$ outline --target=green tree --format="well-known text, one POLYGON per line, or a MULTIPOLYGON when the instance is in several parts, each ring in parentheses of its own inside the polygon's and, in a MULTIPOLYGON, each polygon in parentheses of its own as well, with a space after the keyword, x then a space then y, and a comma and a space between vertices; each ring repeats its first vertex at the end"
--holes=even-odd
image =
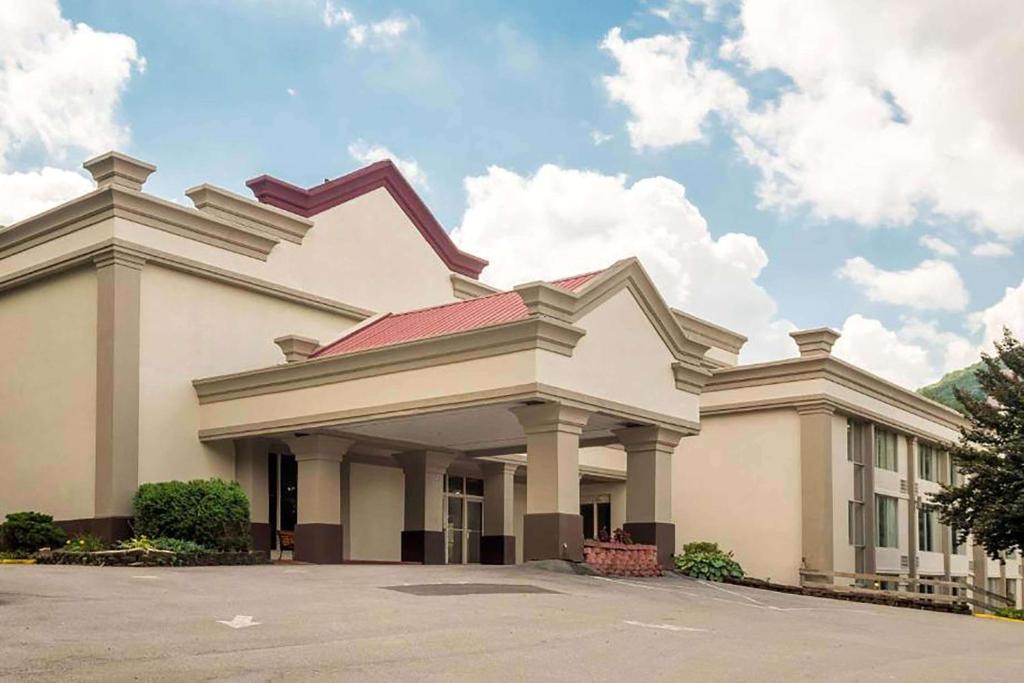
POLYGON ((957 530, 958 540, 963 543, 968 534, 995 560, 1002 551, 1024 550, 1024 347, 1007 328, 1001 341, 995 342, 996 356, 982 355, 982 362, 975 375, 985 396, 977 397, 961 389, 956 390, 956 397, 963 406, 969 424, 961 430, 961 440, 951 451, 954 464, 963 476, 962 482, 944 486, 933 498, 939 509, 941 521, 957 530))

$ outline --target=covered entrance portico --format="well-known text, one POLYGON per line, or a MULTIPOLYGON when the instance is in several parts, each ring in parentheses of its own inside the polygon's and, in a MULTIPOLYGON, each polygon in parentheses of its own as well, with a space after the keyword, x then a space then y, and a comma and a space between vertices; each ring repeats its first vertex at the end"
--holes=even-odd
MULTIPOLYGON (((272 444, 285 447, 295 457, 298 483, 294 558, 318 563, 360 559, 345 551, 347 535, 390 528, 379 520, 400 515, 400 560, 432 564, 476 559, 487 564, 555 558, 581 562, 584 528, 580 505, 581 451, 616 460, 625 472, 625 527, 637 542, 654 543, 667 564, 676 545, 671 506, 672 468, 680 438, 697 432, 698 394, 708 374, 700 362, 706 348, 688 339, 636 260, 628 259, 573 286, 535 282, 508 292, 422 311, 382 316, 307 355, 296 354, 292 338, 281 341, 292 363, 194 382, 200 403, 201 440, 236 442, 238 478, 256 500, 264 500, 255 473, 272 444), (472 319, 486 324, 374 345, 389 324, 411 326, 426 315, 450 318, 473 305, 472 319), (352 473, 370 463, 378 469, 370 501, 352 473), (525 504, 518 520, 516 497, 525 474, 525 504), (497 320, 488 322, 486 305, 503 311, 497 320)), ((254 532, 263 523, 254 504, 254 532)))

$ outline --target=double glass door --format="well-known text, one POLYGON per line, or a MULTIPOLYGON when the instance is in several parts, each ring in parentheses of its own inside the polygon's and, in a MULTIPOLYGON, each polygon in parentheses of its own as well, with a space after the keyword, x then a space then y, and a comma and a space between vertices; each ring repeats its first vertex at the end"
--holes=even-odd
POLYGON ((448 564, 479 563, 483 513, 483 480, 454 476, 447 476, 445 487, 446 543, 446 560, 448 564))

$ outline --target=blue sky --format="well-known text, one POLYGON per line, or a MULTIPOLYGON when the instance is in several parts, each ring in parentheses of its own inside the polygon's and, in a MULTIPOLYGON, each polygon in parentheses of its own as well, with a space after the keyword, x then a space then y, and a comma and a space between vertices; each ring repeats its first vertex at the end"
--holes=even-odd
MULTIPOLYGON (((179 199, 186 188, 205 180, 245 193, 244 180, 264 172, 307 186, 363 165, 351 152, 382 147, 422 173, 421 192, 442 223, 466 246, 492 260, 498 283, 561 275, 586 257, 603 266, 635 235, 642 257, 671 302, 749 334, 751 361, 793 352, 786 330, 827 325, 845 332, 843 355, 903 384, 917 385, 973 358, 998 326, 1024 319, 1024 269, 1017 242, 1024 229, 1008 202, 1024 176, 1024 141, 999 138, 1006 116, 1024 107, 971 75, 987 68, 948 25, 938 26, 927 2, 908 1, 904 15, 890 22, 870 1, 809 10, 797 0, 670 2, 384 2, 303 0, 147 0, 63 0, 62 17, 103 34, 122 34, 135 42, 136 67, 116 82, 109 113, 123 150, 159 165, 146 190, 179 199), (597 192, 594 221, 620 214, 583 246, 574 223, 559 217, 559 195, 590 206, 586 192, 597 192), (686 239, 649 235, 653 203, 661 231, 672 231, 676 215, 686 239), (928 92, 914 84, 952 68, 954 75, 928 92), (647 194, 625 192, 640 180, 670 179, 647 194), (974 256, 971 249, 988 242, 1013 255, 974 256), (613 179, 622 175, 621 191, 637 210, 620 211, 613 179), (659 266, 657 248, 672 243, 680 253, 659 266), (958 123, 958 117, 990 124, 975 136, 958 123), (730 232, 750 236, 741 245, 715 241, 730 232), (692 272, 699 282, 677 287, 668 279, 692 272), (919 242, 926 235, 943 240, 940 254, 919 242), (550 202, 552 206, 523 212, 516 203, 550 202), (845 50, 843 40, 890 60, 845 50), (581 258, 551 259, 550 252, 579 251, 581 258), (476 199, 467 195, 466 178, 478 178, 476 199), (607 42, 616 26, 622 39, 618 51, 607 42), (983 190, 975 197, 963 187, 976 181, 983 190), (783 188, 763 188, 772 172, 783 188), (536 174, 545 164, 554 166, 543 182, 536 174), (619 96, 607 78, 624 79, 619 96), (704 229, 689 211, 692 206, 707 221, 704 229), (545 254, 532 254, 528 243, 544 245, 545 254), (929 113, 936 110, 952 112, 943 121, 929 113), (877 119, 879 108, 889 107, 893 115, 877 119), (568 171, 591 171, 584 180, 568 171)), ((6 155, 6 172, 32 172, 46 165, 71 170, 90 152, 81 141, 58 146, 32 143, 32 131, 19 130, 6 155)), ((974 28, 975 45, 1001 45, 1002 25, 970 11, 958 25, 974 28)), ((984 57, 996 65, 1024 57, 1012 46, 984 57)))

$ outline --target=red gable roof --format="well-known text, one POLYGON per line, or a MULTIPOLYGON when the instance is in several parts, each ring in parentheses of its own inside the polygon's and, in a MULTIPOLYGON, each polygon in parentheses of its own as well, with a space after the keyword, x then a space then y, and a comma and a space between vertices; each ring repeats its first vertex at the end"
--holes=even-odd
POLYGON ((322 184, 305 189, 267 175, 257 177, 245 182, 259 201, 307 217, 317 214, 374 190, 385 187, 426 240, 450 270, 477 279, 488 261, 459 250, 419 196, 390 160, 384 160, 322 184))
MULTIPOLYGON (((331 343, 322 347, 312 354, 310 358, 320 358, 446 335, 526 319, 528 311, 520 295, 514 291, 507 291, 458 302, 400 313, 389 313, 367 325, 359 328, 331 343)), ((555 281, 551 284, 573 291, 578 290, 603 271, 595 272, 555 281)))

